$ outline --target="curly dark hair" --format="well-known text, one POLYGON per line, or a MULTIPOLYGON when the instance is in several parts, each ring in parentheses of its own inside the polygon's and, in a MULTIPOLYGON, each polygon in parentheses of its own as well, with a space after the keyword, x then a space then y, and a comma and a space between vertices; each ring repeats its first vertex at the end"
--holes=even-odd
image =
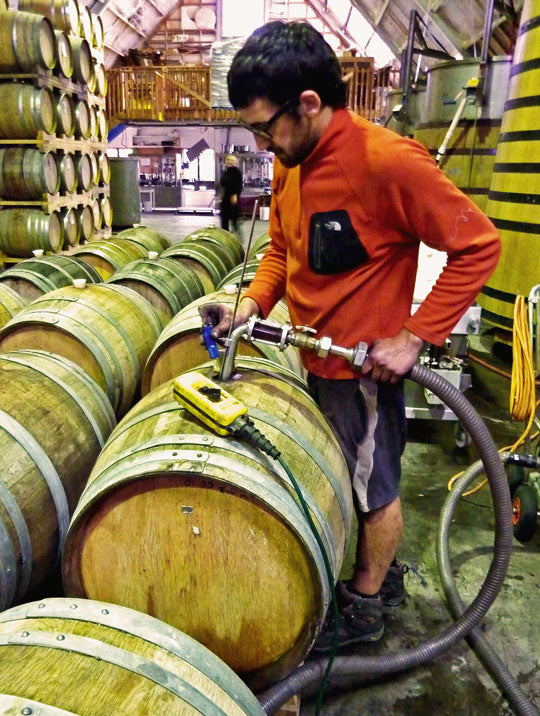
POLYGON ((253 33, 235 56, 227 76, 230 103, 237 109, 247 107, 255 98, 265 98, 277 105, 282 105, 309 89, 317 92, 323 104, 335 108, 344 107, 346 103, 345 84, 342 80, 340 64, 333 50, 320 33, 306 22, 293 22, 273 21, 264 25, 253 33))

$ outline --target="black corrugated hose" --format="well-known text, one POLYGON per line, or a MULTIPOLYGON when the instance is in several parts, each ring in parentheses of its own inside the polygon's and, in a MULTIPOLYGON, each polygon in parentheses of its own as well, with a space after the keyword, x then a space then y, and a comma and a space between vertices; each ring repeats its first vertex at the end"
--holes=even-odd
MULTIPOLYGON (((463 612, 465 605, 460 596, 452 574, 449 551, 449 534, 456 507, 463 494, 474 480, 483 472, 483 465, 481 461, 477 461, 465 471, 463 475, 458 479, 449 493, 442 508, 437 540, 437 559, 439 574, 451 614, 454 618, 463 612)), ((538 711, 534 705, 528 698, 478 627, 474 627, 466 638, 469 644, 481 662, 494 678, 516 713, 520 716, 538 716, 538 711)), ((512 453, 504 452, 499 455, 503 465, 511 458, 512 453)))
MULTIPOLYGON (((415 365, 406 377, 427 388, 442 400, 455 414, 472 439, 476 447, 488 479, 494 503, 495 521, 494 555, 487 575, 478 594, 469 607, 449 626, 439 635, 413 648, 390 654, 372 657, 358 656, 338 657, 334 662, 329 676, 380 676, 405 670, 429 661, 453 646, 468 634, 479 624, 498 594, 506 575, 512 546, 512 510, 507 478, 496 447, 487 428, 480 417, 461 392, 436 373, 423 366, 415 365)), ((261 705, 267 714, 272 714, 287 700, 307 687, 315 685, 323 676, 328 662, 325 658, 302 666, 285 679, 258 696, 261 705)))

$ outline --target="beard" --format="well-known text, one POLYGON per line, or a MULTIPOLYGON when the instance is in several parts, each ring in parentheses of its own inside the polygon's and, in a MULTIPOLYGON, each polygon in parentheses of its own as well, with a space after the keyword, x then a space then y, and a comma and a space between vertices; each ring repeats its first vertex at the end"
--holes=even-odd
POLYGON ((294 143, 286 149, 280 146, 272 146, 270 149, 279 160, 282 165, 286 168, 292 168, 301 164, 311 153, 319 140, 306 132, 303 136, 301 134, 296 135, 294 143))

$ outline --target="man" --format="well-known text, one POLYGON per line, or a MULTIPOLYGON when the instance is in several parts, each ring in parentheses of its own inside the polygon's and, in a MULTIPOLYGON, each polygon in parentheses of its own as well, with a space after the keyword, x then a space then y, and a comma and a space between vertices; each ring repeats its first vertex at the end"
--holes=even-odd
MULTIPOLYGON (((323 359, 308 353, 302 356, 312 394, 338 434, 351 476, 360 526, 354 578, 336 586, 341 613, 340 645, 378 640, 384 632, 383 608, 404 600, 403 569, 393 559, 401 539, 403 522, 399 496, 400 458, 406 441, 402 377, 414 364, 425 341, 441 345, 496 266, 500 250, 500 240, 491 222, 444 176, 422 146, 346 111, 345 94, 338 60, 322 36, 306 23, 271 22, 256 31, 234 58, 228 75, 229 95, 244 124, 254 133, 258 148, 276 154, 269 233, 272 240, 254 280, 238 307, 236 326, 255 314, 264 317, 285 293, 293 325, 309 325, 339 345, 350 347, 364 339, 371 348, 360 377, 340 358, 323 359), (419 310, 410 317, 420 241, 449 254, 446 268, 419 310)), ((226 334, 232 314, 224 305, 209 305, 203 311, 205 319, 213 321, 215 338, 226 334)), ((331 624, 327 623, 315 645, 323 652, 331 644, 331 624)))
POLYGON ((222 188, 221 213, 221 227, 228 231, 229 229, 229 222, 232 222, 234 232, 238 235, 239 197, 243 187, 242 174, 238 166, 238 159, 233 155, 227 155, 225 160, 226 168, 222 175, 220 183, 222 188))

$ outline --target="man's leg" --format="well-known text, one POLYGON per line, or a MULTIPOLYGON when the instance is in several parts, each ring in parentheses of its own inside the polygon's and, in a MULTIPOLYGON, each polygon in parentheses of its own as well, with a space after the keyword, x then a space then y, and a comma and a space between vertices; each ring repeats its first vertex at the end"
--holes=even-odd
POLYGON ((355 571, 350 583, 355 590, 363 594, 370 595, 376 594, 380 589, 400 543, 403 530, 403 521, 400 498, 396 498, 393 502, 363 515, 359 529, 355 571))
POLYGON ((224 200, 222 200, 220 210, 221 228, 228 231, 229 227, 229 208, 227 202, 224 200))
MULTIPOLYGON (((376 383, 370 379, 352 380, 327 380, 308 375, 310 391, 336 432, 349 468, 354 491, 355 506, 359 521, 359 530, 355 571, 350 582, 338 582, 336 588, 341 616, 339 646, 379 640, 384 631, 383 607, 403 602, 404 594, 388 593, 387 581, 391 572, 400 570, 399 566, 392 564, 402 533, 402 515, 398 489, 400 473, 400 460, 405 442, 405 413, 402 386, 376 383)), ((330 615, 313 648, 323 653, 329 649, 332 642, 333 625, 330 615)), ((403 593, 402 575, 400 571, 400 586, 403 593)))

